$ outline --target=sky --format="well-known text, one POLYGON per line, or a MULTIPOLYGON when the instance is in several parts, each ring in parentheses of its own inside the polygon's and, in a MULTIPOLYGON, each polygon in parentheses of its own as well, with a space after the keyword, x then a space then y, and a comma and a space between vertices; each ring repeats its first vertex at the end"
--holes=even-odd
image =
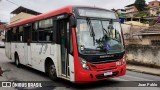
MULTIPOLYGON (((135 0, 0 0, 0 21, 5 22, 9 22, 10 20, 10 16, 11 18, 10 12, 11 12, 20 6, 23 6, 30 9, 43 13, 53 10, 55 10, 62 7, 70 5, 81 5, 94 6, 107 9, 124 9, 125 6, 131 4, 135 2, 135 0), (15 4, 11 3, 14 2, 15 4), (12 2, 9 2, 10 1, 12 2)), ((154 1, 152 0, 146 0, 147 3, 151 1, 154 1)))

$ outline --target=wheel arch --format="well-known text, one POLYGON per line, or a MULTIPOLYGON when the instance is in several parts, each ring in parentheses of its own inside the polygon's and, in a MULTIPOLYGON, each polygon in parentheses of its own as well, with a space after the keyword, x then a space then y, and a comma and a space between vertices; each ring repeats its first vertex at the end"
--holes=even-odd
POLYGON ((44 66, 45 70, 45 73, 47 73, 47 69, 48 69, 47 65, 50 63, 53 63, 54 65, 54 61, 49 57, 48 56, 45 60, 44 66))
POLYGON ((14 59, 15 61, 17 56, 19 58, 17 51, 15 51, 14 55, 14 59))

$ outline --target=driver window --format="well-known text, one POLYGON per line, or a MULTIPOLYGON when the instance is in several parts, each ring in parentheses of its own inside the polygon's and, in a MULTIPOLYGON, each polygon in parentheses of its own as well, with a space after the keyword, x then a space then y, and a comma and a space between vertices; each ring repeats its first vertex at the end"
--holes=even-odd
POLYGON ((77 32, 77 37, 79 45, 79 47, 82 46, 89 46, 93 44, 94 43, 88 40, 92 40, 92 37, 90 37, 90 32, 89 31, 90 29, 88 25, 86 20, 78 20, 77 24, 78 22, 77 26, 77 30, 76 28, 77 32))

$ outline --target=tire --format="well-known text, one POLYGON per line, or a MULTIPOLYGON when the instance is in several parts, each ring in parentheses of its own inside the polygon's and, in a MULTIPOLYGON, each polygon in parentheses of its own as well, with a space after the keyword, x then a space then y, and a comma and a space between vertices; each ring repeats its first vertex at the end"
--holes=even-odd
POLYGON ((20 63, 18 55, 16 55, 15 58, 15 65, 19 68, 20 67, 20 63))
POLYGON ((51 80, 56 81, 57 81, 57 75, 55 65, 53 63, 49 63, 48 66, 48 73, 51 80))

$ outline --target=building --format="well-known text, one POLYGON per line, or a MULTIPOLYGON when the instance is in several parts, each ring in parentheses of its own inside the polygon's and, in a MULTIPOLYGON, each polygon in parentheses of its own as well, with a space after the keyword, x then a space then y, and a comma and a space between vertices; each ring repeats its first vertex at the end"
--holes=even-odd
POLYGON ((117 9, 116 12, 120 15, 125 16, 126 12, 126 10, 124 9, 117 9))
POLYGON ((4 22, 0 22, 0 41, 4 41, 5 39, 5 31, 6 23, 4 22))
POLYGON ((156 0, 149 2, 148 6, 150 14, 150 16, 159 16, 160 10, 160 1, 156 0))
POLYGON ((138 13, 138 9, 136 8, 134 4, 130 4, 130 5, 125 6, 126 14, 127 17, 134 17, 134 15, 138 13))
POLYGON ((40 14, 42 13, 29 9, 28 9, 24 7, 21 6, 19 7, 13 11, 11 13, 12 17, 11 18, 10 23, 13 23, 21 21, 35 16, 40 14))
POLYGON ((147 45, 158 46, 160 45, 160 31, 144 31, 138 34, 136 34, 137 37, 137 35, 142 37, 142 39, 140 40, 142 40, 139 44, 143 45, 147 45))
POLYGON ((139 32, 134 33, 133 35, 136 36, 141 36, 142 38, 141 37, 141 42, 138 44, 146 45, 159 46, 160 44, 160 24, 158 23, 159 24, 155 24, 155 25, 143 30, 139 32))

